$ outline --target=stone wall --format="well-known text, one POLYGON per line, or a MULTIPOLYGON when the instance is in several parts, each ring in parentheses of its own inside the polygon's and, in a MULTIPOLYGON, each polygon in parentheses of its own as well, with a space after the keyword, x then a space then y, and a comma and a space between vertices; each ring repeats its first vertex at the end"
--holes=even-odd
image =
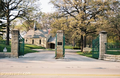
POLYGON ((1 58, 5 57, 9 57, 10 59, 11 55, 11 52, 0 52, 0 56, 1 58))
POLYGON ((104 54, 104 60, 109 61, 111 61, 120 62, 120 55, 116 55, 104 54))

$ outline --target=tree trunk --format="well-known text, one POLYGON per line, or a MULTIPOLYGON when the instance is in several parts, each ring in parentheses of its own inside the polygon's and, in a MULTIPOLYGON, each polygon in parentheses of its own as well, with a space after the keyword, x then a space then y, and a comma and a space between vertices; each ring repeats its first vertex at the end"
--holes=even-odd
POLYGON ((81 52, 83 52, 83 35, 81 35, 81 52))
POLYGON ((7 36, 6 43, 7 41, 6 45, 9 45, 9 27, 10 23, 9 18, 10 18, 9 13, 9 4, 7 4, 7 10, 8 8, 7 13, 7 36))
POLYGON ((9 20, 7 20, 7 38, 6 43, 7 41, 6 45, 9 45, 9 20))
POLYGON ((119 39, 120 41, 120 37, 119 35, 119 39))
POLYGON ((73 47, 75 47, 75 37, 73 40, 73 47))
POLYGON ((84 36, 84 47, 86 47, 86 36, 84 36))

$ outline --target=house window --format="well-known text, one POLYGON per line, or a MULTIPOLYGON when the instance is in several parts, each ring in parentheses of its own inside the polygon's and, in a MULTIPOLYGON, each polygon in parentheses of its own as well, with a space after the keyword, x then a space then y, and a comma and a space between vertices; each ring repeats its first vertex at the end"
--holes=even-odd
POLYGON ((41 40, 39 40, 39 44, 41 44, 41 40))
POLYGON ((32 40, 32 44, 34 44, 34 40, 32 40))

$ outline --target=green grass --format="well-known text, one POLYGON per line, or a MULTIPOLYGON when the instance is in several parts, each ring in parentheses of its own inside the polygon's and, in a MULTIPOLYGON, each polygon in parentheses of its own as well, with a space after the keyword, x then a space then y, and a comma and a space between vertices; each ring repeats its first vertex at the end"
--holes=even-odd
POLYGON ((65 45, 65 49, 73 49, 73 46, 71 45, 65 45))
MULTIPOLYGON (((33 49, 46 49, 43 47, 34 45, 26 44, 25 43, 24 50, 24 54, 36 52, 39 52, 35 50, 31 50, 33 49)), ((7 45, 4 43, 0 43, 0 52, 3 52, 4 47, 8 48, 7 49, 7 52, 11 52, 11 45, 7 45)))
POLYGON ((45 49, 45 48, 40 46, 28 44, 25 44, 24 53, 24 54, 36 52, 39 52, 35 50, 31 50, 33 49, 45 49))
POLYGON ((11 52, 11 45, 8 45, 0 43, 0 52, 3 52, 3 50, 6 46, 7 49, 7 52, 11 52))
POLYGON ((28 44, 25 44, 25 47, 27 47, 31 49, 45 49, 45 48, 40 46, 28 44))
POLYGON ((120 51, 107 51, 106 54, 116 55, 120 55, 120 51))
POLYGON ((77 46, 73 47, 72 45, 65 45, 65 49, 81 49, 77 46))
POLYGON ((77 54, 82 55, 87 57, 91 57, 92 59, 92 53, 90 52, 82 52, 78 51, 77 54))

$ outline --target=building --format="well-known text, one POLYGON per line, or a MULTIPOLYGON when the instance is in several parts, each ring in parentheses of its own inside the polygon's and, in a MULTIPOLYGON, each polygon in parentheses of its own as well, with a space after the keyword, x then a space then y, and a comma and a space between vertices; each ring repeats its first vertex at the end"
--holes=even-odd
POLYGON ((41 30, 37 30, 36 26, 35 25, 33 29, 28 31, 24 37, 26 45, 27 44, 32 44, 40 46, 47 48, 51 48, 54 49, 55 48, 55 44, 56 38, 51 36, 50 31, 50 29, 44 30, 46 29, 41 30))

